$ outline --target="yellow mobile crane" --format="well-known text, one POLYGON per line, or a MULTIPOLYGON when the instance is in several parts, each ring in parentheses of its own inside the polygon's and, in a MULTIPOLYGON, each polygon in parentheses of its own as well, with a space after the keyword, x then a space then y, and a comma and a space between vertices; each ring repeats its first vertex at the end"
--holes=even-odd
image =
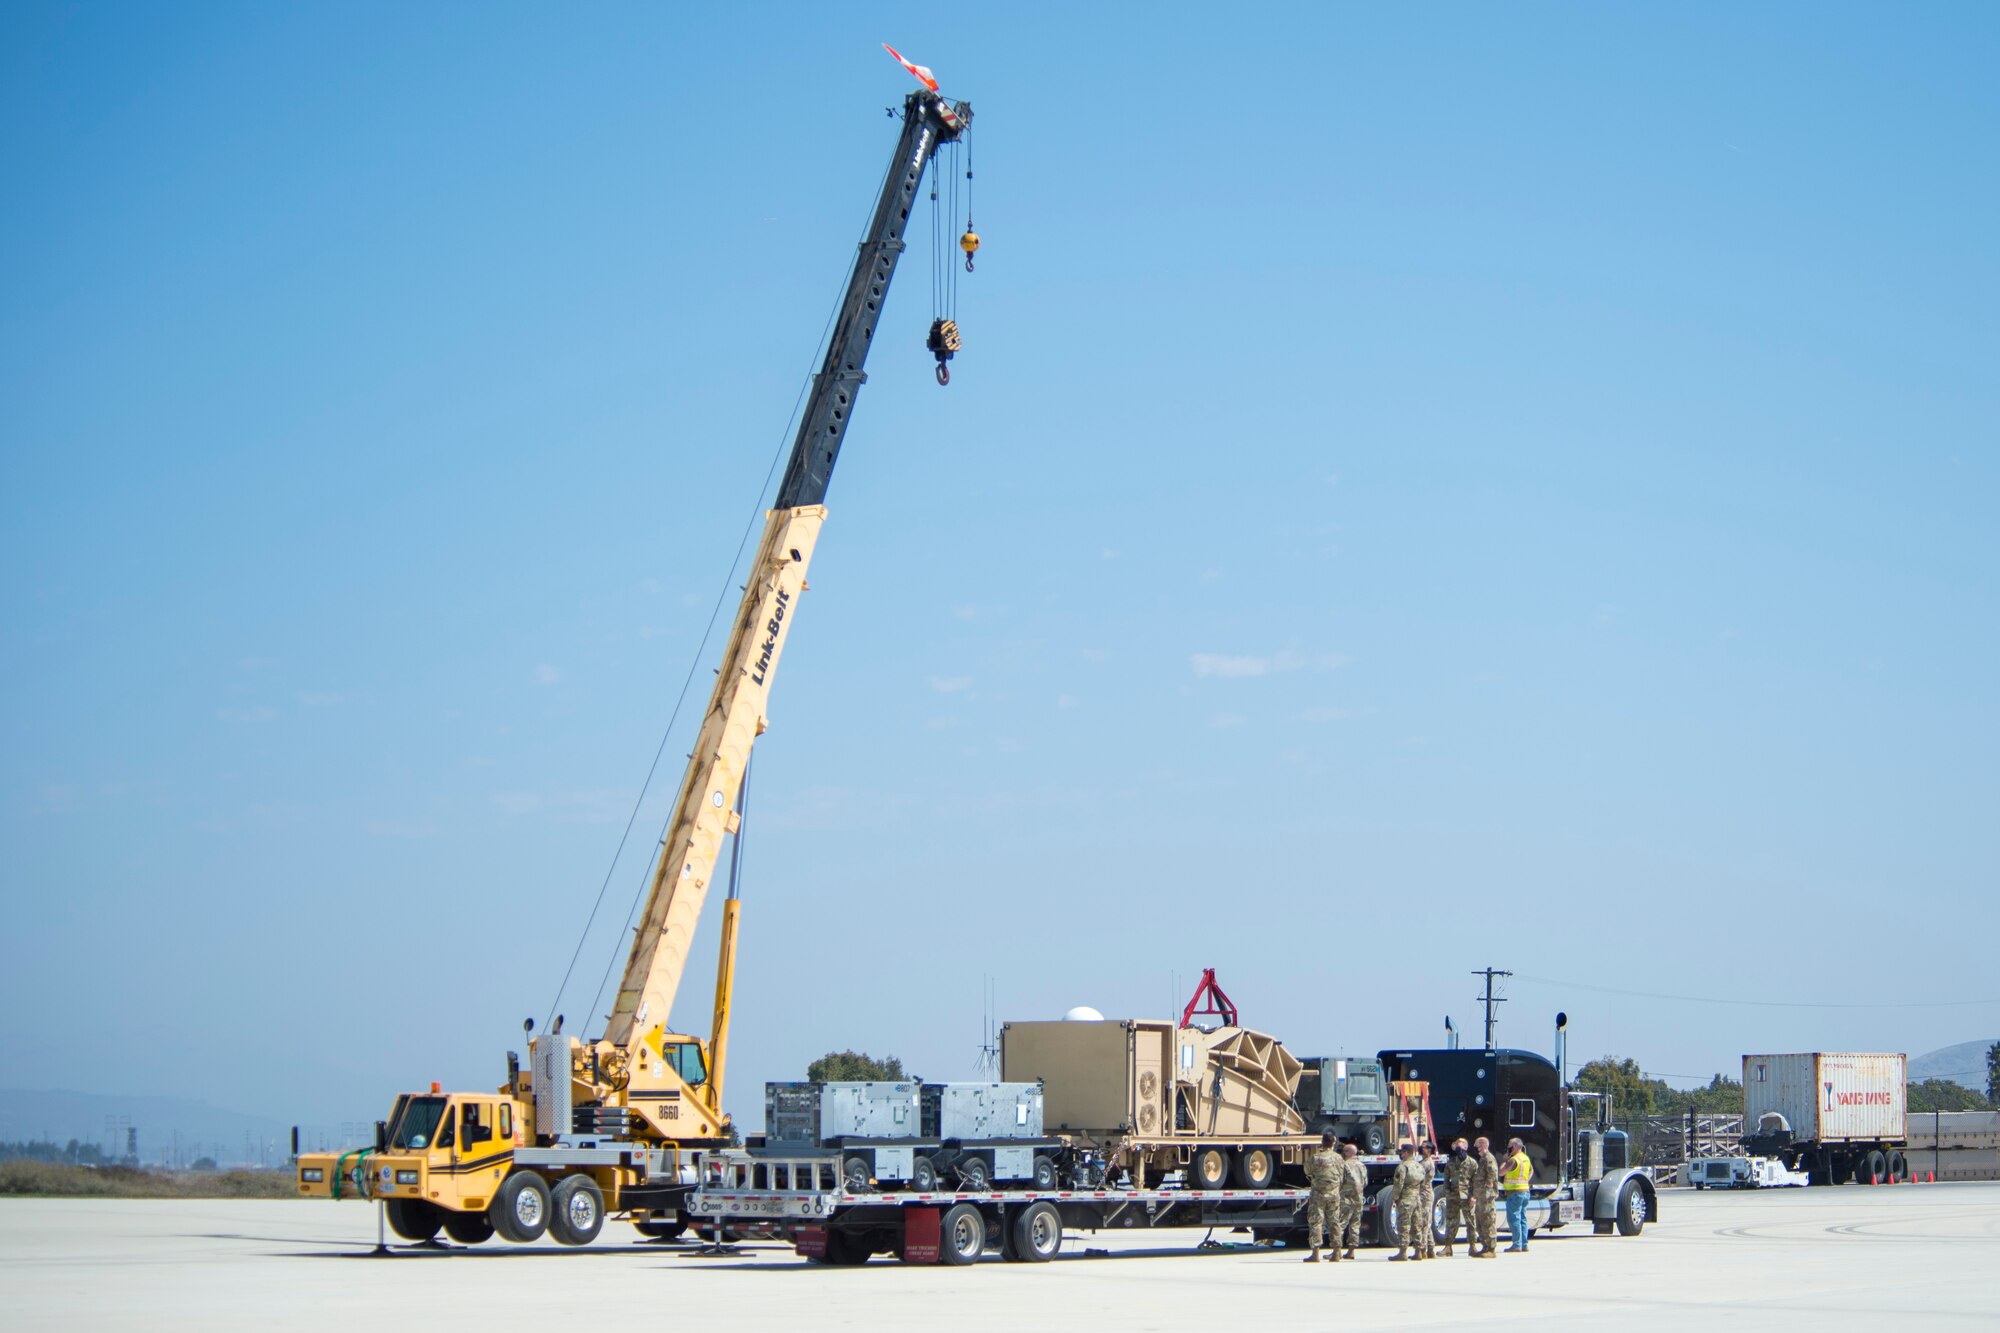
MULTIPOLYGON (((651 1236, 674 1236, 686 1225, 679 1206, 694 1182, 690 1151, 727 1143, 731 1130, 722 1102, 738 910, 733 888, 725 908, 711 1034, 708 1042, 666 1027, 725 835, 737 833, 737 800, 755 739, 766 730, 766 703, 826 511, 822 501, 861 385, 864 365, 923 175, 940 145, 961 139, 970 123, 970 105, 945 99, 930 85, 905 99, 897 145, 803 414, 774 507, 770 510, 716 683, 684 776, 604 1034, 591 1040, 561 1035, 561 1020, 530 1040, 527 1069, 510 1053, 508 1082, 495 1092, 403 1093, 369 1147, 298 1157, 298 1189, 301 1196, 381 1200, 389 1225, 407 1240, 429 1241, 441 1230, 463 1244, 499 1237, 520 1244, 544 1235, 573 1246, 594 1240, 608 1214, 626 1214, 651 1236)), ((942 384, 959 339, 954 322, 935 318, 929 340, 942 384)), ((969 222, 961 244, 969 260, 978 243, 969 222)))

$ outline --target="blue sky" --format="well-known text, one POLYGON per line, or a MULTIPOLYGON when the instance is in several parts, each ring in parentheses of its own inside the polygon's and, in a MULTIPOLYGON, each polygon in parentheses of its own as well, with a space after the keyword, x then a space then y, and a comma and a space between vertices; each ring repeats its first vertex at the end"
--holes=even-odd
MULTIPOLYGON (((931 382, 926 243, 906 257, 879 336, 756 768, 730 1104, 754 1123, 762 1086, 833 1046, 897 1052, 928 1077, 972 1072, 990 975, 1002 1020, 1097 1008, 1154 1017, 1213 965, 1252 1022, 1306 1053, 1436 1041, 1444 1013, 1474 1028, 1474 967, 1513 968, 1502 1039, 1545 1050, 1553 1011, 1572 1013, 1573 1049, 1701 1078, 1754 1049, 1910 1049, 1995 1035, 1996 504, 2000 282, 2000 20, 1989 6, 1310 6, 1221 17, 1212 7, 670 7, 13 5, 0 20, 0 148, 11 204, 1 215, 0 823, 11 943, 0 1054, 11 1084, 185 1095, 305 1123, 373 1118, 398 1086, 490 1083, 562 974, 766 475, 895 137, 883 110, 912 87, 876 45, 890 40, 973 103, 979 272, 962 280, 954 384, 931 382)), ((566 1005, 574 1032, 644 867, 627 857, 566 1005)), ((657 829, 691 731, 685 714, 638 826, 657 829)), ((712 921, 676 1019, 705 1027, 712 921)))

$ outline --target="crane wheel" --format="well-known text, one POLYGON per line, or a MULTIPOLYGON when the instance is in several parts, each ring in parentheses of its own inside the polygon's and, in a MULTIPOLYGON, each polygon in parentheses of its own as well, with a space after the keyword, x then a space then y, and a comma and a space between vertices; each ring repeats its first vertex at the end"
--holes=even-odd
POLYGON ((440 1209, 426 1201, 393 1199, 386 1201, 385 1208, 388 1225, 399 1237, 418 1243, 429 1241, 435 1237, 444 1220, 440 1209))
POLYGON ((503 1180, 487 1210, 497 1235, 509 1243, 526 1244, 540 1238, 549 1227, 551 1211, 549 1186, 539 1174, 525 1169, 515 1171, 503 1180))
POLYGON ((443 1230, 452 1240, 465 1245, 479 1244, 492 1238, 494 1231, 493 1224, 484 1213, 468 1213, 445 1211, 442 1216, 443 1230))
POLYGON ((575 1174, 562 1178, 553 1190, 548 1228, 549 1237, 564 1245, 577 1246, 589 1244, 601 1232, 604 1221, 603 1197, 594 1180, 589 1175, 575 1174))

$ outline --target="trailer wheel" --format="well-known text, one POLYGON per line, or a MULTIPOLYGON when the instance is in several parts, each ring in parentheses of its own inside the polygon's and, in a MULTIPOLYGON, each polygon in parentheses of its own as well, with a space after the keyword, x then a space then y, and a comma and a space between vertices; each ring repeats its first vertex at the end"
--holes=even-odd
POLYGON ((445 1211, 442 1217, 443 1230, 452 1240, 465 1245, 479 1244, 490 1239, 494 1233, 493 1224, 484 1213, 468 1213, 445 1211))
POLYGON ((952 1266, 967 1266, 978 1262, 986 1246, 986 1223, 978 1208, 968 1203, 960 1203, 947 1210, 941 1220, 939 1258, 941 1263, 952 1266))
POLYGON ((1363 1128, 1360 1137, 1360 1148, 1366 1155, 1380 1155, 1388 1152, 1388 1141, 1386 1131, 1378 1124, 1370 1124, 1363 1128))
POLYGON ((513 1172, 501 1184, 489 1206, 488 1215, 498 1235, 509 1243, 524 1244, 539 1239, 548 1227, 550 1218, 550 1197, 548 1185, 538 1173, 524 1169, 513 1172))
POLYGON ((1901 1150, 1890 1152, 1888 1159, 1888 1169, 1892 1183, 1899 1181, 1908 1181, 1910 1176, 1907 1158, 1901 1150))
POLYGON ((958 1164, 957 1169, 960 1175, 965 1189, 972 1192, 983 1192, 991 1189, 990 1167, 984 1159, 977 1157, 968 1157, 958 1164))
POLYGON ((425 1200, 388 1200, 385 1206, 388 1225, 397 1235, 414 1242, 426 1242, 435 1237, 443 1221, 440 1209, 425 1200))
POLYGON ((867 1160, 859 1156, 850 1156, 845 1159, 842 1165, 843 1183, 845 1189, 851 1193, 862 1193, 869 1189, 872 1174, 867 1160))
POLYGON ((1376 1221, 1375 1244, 1385 1246, 1396 1243, 1399 1234, 1397 1226, 1393 1186, 1384 1186, 1376 1196, 1376 1221))
POLYGON ((838 1230, 830 1230, 827 1235, 823 1262, 830 1266, 858 1266, 867 1262, 873 1253, 872 1247, 863 1237, 838 1230))
POLYGON ((594 1180, 588 1175, 574 1174, 560 1179, 553 1192, 548 1232, 551 1238, 564 1245, 577 1246, 588 1244, 601 1232, 604 1220, 603 1196, 594 1180))
POLYGON ((1046 1262, 1054 1258, 1061 1246, 1064 1228, 1060 1213, 1050 1202, 1038 1201, 1021 1212, 1013 1222, 1013 1241, 1015 1256, 1022 1262, 1046 1262))
POLYGON ((1044 1191, 1057 1189, 1059 1182, 1059 1172, 1052 1158, 1042 1155, 1036 1155, 1033 1160, 1031 1174, 1032 1183, 1035 1190, 1044 1191))
POLYGON ((1883 1153, 1879 1150, 1870 1150, 1856 1161, 1855 1172, 1855 1182, 1872 1185, 1878 1183, 1885 1177, 1887 1164, 1883 1153))
POLYGON ((1269 1149, 1248 1146, 1236 1154, 1233 1166, 1236 1183, 1243 1189, 1259 1190, 1269 1188, 1276 1176, 1277 1164, 1276 1159, 1269 1149))
POLYGON ((937 1168, 930 1157, 918 1154, 913 1161, 909 1185, 911 1189, 920 1192, 930 1192, 937 1190, 939 1179, 937 1168))
POLYGON ((1227 1156, 1222 1149, 1214 1147, 1203 1147, 1195 1150, 1186 1169, 1186 1181, 1189 1188, 1203 1190, 1221 1189, 1228 1179, 1229 1165, 1227 1156))
POLYGON ((1634 1236, 1639 1235, 1650 1215, 1649 1202, 1645 1191, 1637 1179, 1628 1179, 1621 1188, 1617 1208, 1617 1230, 1621 1236, 1634 1236))

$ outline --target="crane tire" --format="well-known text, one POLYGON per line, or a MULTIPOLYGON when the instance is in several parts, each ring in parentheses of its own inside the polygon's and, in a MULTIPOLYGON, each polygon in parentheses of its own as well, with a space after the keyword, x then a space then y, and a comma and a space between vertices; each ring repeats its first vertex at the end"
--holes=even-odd
POLYGON ((601 1232, 604 1222, 604 1203, 602 1194, 592 1177, 584 1174, 574 1174, 561 1178, 552 1193, 548 1232, 551 1238, 566 1246, 586 1246, 601 1232))
POLYGON ((388 1225, 397 1235, 407 1240, 420 1243, 433 1240, 444 1220, 440 1209, 427 1201, 392 1199, 385 1202, 385 1209, 388 1225))
POLYGON ((445 1232, 453 1241, 467 1245, 479 1244, 492 1238, 494 1231, 493 1223, 483 1212, 475 1213, 444 1211, 442 1215, 442 1225, 445 1232))
POLYGON ((504 1179, 488 1207, 488 1215, 498 1236, 509 1243, 526 1244, 540 1238, 548 1228, 551 1212, 549 1187, 544 1179, 533 1170, 519 1169, 504 1179))

